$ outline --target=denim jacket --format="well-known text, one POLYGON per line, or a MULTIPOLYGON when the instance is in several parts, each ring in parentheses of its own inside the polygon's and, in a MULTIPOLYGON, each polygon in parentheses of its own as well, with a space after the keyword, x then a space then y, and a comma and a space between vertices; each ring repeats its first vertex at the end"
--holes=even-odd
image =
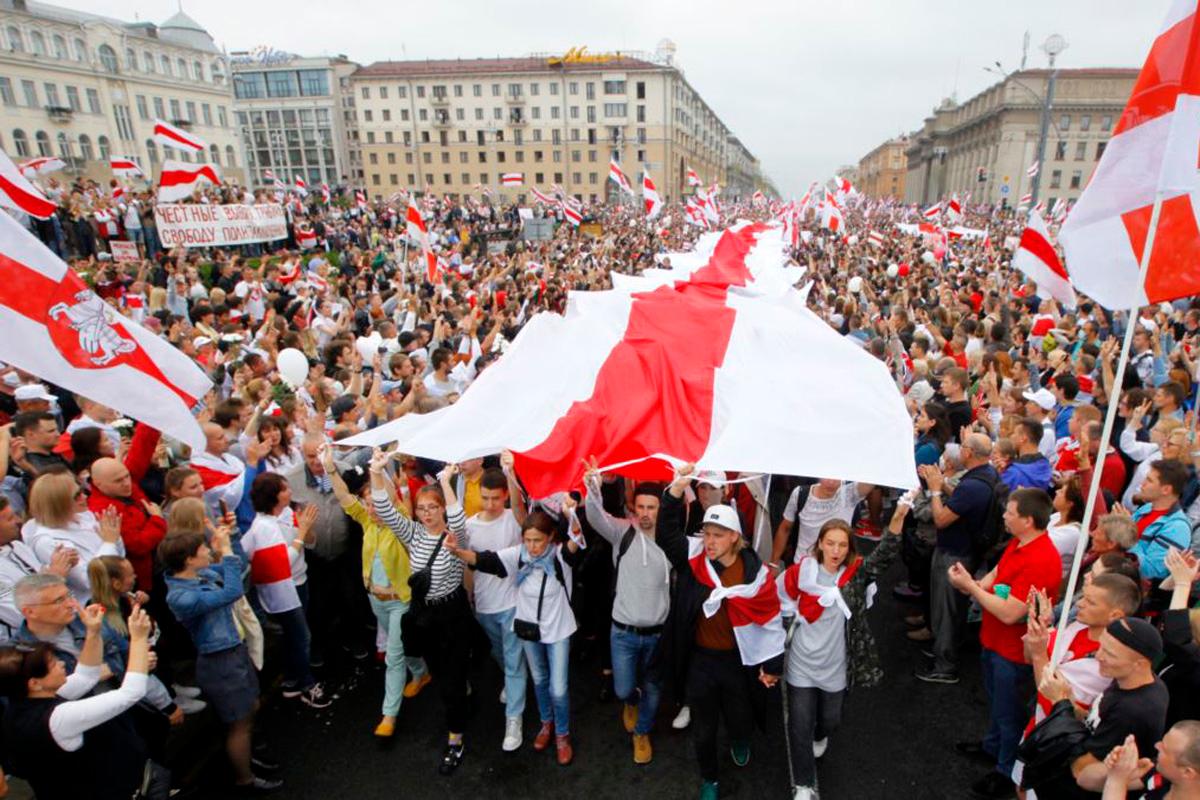
POLYGON ((232 612, 232 606, 244 593, 241 577, 242 561, 235 555, 227 555, 217 566, 199 571, 197 579, 186 579, 168 575, 166 581, 168 588, 167 603, 178 620, 188 630, 199 653, 208 654, 230 649, 242 643, 232 612))

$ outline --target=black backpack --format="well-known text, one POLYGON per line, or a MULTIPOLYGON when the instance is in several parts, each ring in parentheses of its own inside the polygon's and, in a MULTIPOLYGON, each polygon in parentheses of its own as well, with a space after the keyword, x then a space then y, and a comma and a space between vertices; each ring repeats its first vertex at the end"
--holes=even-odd
POLYGON ((989 564, 995 559, 1007 544, 1009 537, 1003 518, 1010 493, 1009 487, 998 477, 993 481, 978 475, 964 477, 964 480, 977 480, 988 486, 990 490, 989 504, 981 528, 972 536, 972 550, 980 564, 989 564))

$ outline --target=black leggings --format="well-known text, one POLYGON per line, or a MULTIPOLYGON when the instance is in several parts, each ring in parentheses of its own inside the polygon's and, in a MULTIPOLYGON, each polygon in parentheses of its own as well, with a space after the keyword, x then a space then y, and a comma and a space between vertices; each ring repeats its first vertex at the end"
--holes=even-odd
POLYGON ((448 598, 419 609, 413 608, 402 617, 402 625, 405 654, 409 657, 423 657, 426 661, 445 708, 446 726, 450 733, 463 733, 467 716, 467 679, 470 650, 475 622, 464 590, 460 587, 448 598))

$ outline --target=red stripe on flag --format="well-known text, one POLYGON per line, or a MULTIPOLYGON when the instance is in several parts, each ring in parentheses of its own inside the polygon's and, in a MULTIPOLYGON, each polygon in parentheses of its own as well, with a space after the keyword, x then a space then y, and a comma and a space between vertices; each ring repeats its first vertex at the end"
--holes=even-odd
POLYGON ((1019 248, 1029 252, 1040 260, 1052 271, 1068 281, 1069 278, 1056 252, 1048 240, 1035 230, 1027 226, 1024 231, 1019 243, 1019 248))
MULTIPOLYGON (((1200 234, 1189 195, 1180 195, 1163 201, 1151 258, 1145 281, 1145 291, 1150 302, 1162 302, 1200 293, 1200 234)), ((1149 205, 1121 215, 1134 253, 1140 265, 1149 227, 1153 207, 1149 205)))
POLYGON ((53 203, 43 198, 30 193, 0 174, 0 190, 25 212, 33 216, 45 219, 55 213, 57 206, 53 203))
POLYGON ((1200 48, 1195 46, 1197 15, 1193 13, 1163 32, 1155 41, 1136 82, 1126 107, 1113 132, 1114 137, 1130 129, 1174 111, 1178 94, 1200 95, 1200 48))
MULTIPOLYGON (((584 458, 598 457, 600 464, 621 463, 659 452, 694 461, 706 451, 711 434, 716 370, 723 363, 736 314, 726 303, 728 285, 745 285, 751 276, 744 261, 757 235, 767 226, 759 224, 723 233, 708 263, 684 282, 633 295, 626 332, 597 372, 592 397, 573 403, 543 443, 516 455, 519 474, 533 497, 546 496, 581 479, 584 458)), ((648 461, 623 469, 621 473, 638 478, 669 479, 670 471, 662 462, 648 461)))

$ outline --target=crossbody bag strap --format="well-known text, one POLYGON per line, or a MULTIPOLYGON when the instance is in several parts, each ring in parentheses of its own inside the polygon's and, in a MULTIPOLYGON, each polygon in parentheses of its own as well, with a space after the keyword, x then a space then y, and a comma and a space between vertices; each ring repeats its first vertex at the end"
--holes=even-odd
POLYGON ((443 532, 425 566, 425 569, 430 570, 437 556, 442 548, 448 532, 443 532))
POLYGON ((545 571, 542 572, 543 578, 539 592, 536 622, 540 625, 540 618, 542 611, 546 586, 548 579, 548 577, 545 571))

